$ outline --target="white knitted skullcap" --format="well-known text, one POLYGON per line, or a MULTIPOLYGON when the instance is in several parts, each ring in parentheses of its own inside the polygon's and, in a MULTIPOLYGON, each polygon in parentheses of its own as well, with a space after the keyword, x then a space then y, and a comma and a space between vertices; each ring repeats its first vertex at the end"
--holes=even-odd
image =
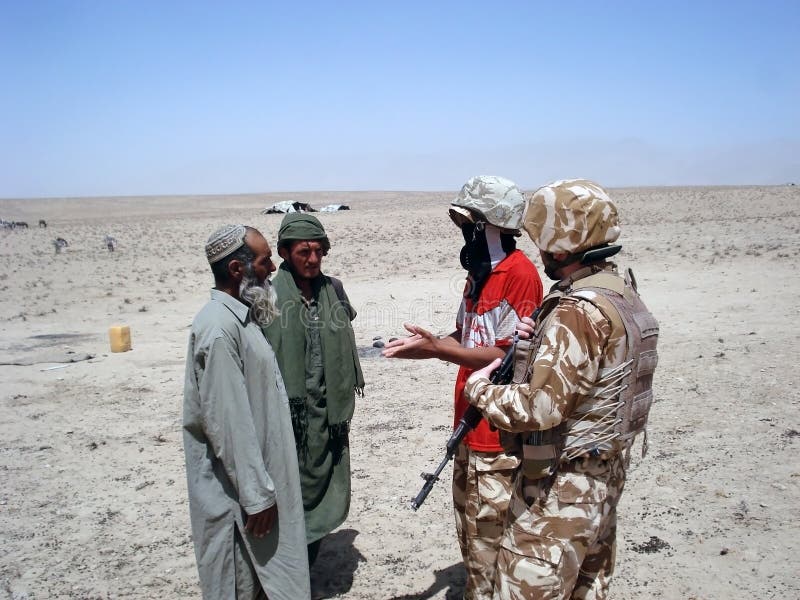
POLYGON ((211 234, 205 246, 205 251, 209 264, 213 264, 228 256, 240 248, 245 244, 244 240, 246 233, 246 226, 239 224, 237 225, 226 225, 221 227, 211 234))

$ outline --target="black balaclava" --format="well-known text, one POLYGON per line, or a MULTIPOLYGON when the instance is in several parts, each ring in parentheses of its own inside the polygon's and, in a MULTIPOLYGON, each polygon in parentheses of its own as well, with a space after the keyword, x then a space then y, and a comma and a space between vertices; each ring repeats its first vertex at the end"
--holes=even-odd
POLYGON ((465 243, 460 252, 460 260, 462 267, 469 271, 468 283, 465 293, 465 297, 469 297, 475 302, 478 298, 481 290, 492 269, 490 256, 486 240, 484 223, 480 221, 476 223, 464 223, 461 228, 465 243))

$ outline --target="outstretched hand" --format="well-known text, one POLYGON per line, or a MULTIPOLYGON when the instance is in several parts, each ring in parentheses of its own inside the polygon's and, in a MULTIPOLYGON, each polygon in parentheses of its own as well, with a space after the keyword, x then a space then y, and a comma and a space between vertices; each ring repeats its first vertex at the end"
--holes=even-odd
POLYGON ((414 324, 404 323, 404 327, 411 335, 407 337, 388 342, 382 352, 382 356, 389 358, 419 359, 436 358, 438 355, 438 350, 439 338, 427 330, 414 324))

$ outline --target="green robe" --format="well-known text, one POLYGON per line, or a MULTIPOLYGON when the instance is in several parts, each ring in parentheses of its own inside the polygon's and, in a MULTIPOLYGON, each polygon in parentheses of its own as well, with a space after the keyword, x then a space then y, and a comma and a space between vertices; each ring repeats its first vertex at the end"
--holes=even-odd
POLYGON ((364 386, 350 321, 355 315, 342 291, 340 299, 329 278, 322 274, 314 284, 315 297, 309 302, 304 300, 284 262, 274 280, 281 316, 263 331, 273 347, 286 382, 292 411, 292 422, 295 436, 306 526, 306 539, 309 544, 322 538, 342 523, 348 515, 351 493, 351 480, 348 432, 355 394, 364 386), (302 363, 303 372, 296 371, 302 363))

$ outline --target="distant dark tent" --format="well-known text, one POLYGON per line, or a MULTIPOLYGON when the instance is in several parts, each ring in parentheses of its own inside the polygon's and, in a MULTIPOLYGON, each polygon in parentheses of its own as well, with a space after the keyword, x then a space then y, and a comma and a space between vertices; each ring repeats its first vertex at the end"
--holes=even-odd
POLYGON ((317 212, 310 204, 299 202, 284 201, 273 204, 271 207, 266 208, 261 211, 262 214, 282 214, 296 212, 317 212))
POLYGON ((341 204, 332 204, 322 207, 318 212, 335 212, 345 210, 350 210, 349 206, 341 204))

